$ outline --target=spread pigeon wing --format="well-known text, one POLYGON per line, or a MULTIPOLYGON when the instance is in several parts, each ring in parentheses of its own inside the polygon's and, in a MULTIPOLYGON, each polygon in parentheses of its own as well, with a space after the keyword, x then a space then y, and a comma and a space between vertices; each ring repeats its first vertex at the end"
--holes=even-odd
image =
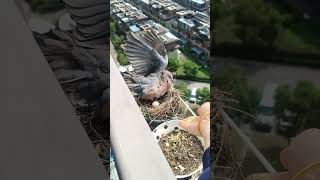
POLYGON ((143 34, 143 37, 150 46, 157 51, 160 55, 164 57, 165 56, 167 55, 166 49, 163 41, 155 32, 154 30, 151 30, 147 31, 147 32, 143 34))
POLYGON ((130 33, 127 38, 126 45, 124 49, 129 61, 132 65, 136 73, 141 74, 147 76, 152 73, 159 73, 165 69, 167 64, 165 56, 166 56, 166 51, 162 41, 155 33, 151 31, 147 31, 146 33, 130 33))

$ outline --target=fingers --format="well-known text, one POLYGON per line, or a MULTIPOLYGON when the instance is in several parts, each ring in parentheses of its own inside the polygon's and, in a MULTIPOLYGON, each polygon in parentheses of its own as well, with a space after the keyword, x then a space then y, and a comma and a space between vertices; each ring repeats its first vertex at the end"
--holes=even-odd
POLYGON ((199 136, 200 133, 198 129, 198 124, 197 122, 187 121, 182 121, 179 123, 180 127, 181 127, 185 130, 194 135, 199 136))
POLYGON ((288 169, 289 154, 289 150, 290 149, 286 148, 280 152, 280 161, 284 168, 288 169))
POLYGON ((188 130, 188 129, 190 125, 191 124, 187 121, 182 121, 178 123, 180 124, 179 125, 184 129, 188 130))
POLYGON ((207 116, 210 112, 210 104, 211 103, 207 102, 202 105, 201 106, 197 111, 200 116, 207 116))

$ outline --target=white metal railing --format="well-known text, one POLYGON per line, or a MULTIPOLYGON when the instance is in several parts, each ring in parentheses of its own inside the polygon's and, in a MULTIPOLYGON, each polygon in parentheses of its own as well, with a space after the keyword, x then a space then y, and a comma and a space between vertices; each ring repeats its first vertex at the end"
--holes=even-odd
POLYGON ((222 111, 222 115, 224 120, 235 132, 238 135, 248 148, 256 157, 259 161, 264 167, 268 172, 273 173, 277 172, 270 163, 263 155, 258 149, 251 141, 243 132, 242 130, 238 128, 238 127, 234 122, 228 115, 226 112, 222 111))

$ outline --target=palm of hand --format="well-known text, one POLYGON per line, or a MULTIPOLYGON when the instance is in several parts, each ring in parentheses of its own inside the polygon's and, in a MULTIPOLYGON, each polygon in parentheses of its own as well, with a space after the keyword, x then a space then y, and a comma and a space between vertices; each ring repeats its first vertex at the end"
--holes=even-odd
POLYGON ((198 110, 198 114, 201 116, 195 116, 197 117, 192 116, 185 119, 181 121, 180 126, 192 134, 203 137, 205 144, 206 147, 204 148, 208 148, 210 145, 210 104, 208 103, 204 103, 198 110))

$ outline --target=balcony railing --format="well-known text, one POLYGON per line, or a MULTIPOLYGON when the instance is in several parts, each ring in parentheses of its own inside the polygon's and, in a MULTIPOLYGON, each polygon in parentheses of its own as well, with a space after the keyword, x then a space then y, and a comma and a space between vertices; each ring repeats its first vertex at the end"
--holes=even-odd
POLYGON ((234 162, 232 166, 226 165, 218 165, 214 167, 215 177, 216 180, 245 180, 247 176, 251 175, 251 177, 258 177, 264 180, 270 180, 267 178, 269 177, 259 173, 263 172, 268 173, 275 173, 276 171, 274 167, 271 164, 264 156, 260 151, 252 142, 249 138, 236 124, 229 116, 226 112, 222 111, 222 116, 227 128, 229 132, 228 136, 230 137, 229 143, 230 143, 232 150, 228 153, 231 153, 236 162, 234 162), (250 161, 249 164, 250 167, 247 167, 248 164, 244 165, 244 161, 249 154, 252 155, 254 159, 254 163, 250 161), (257 168, 256 165, 264 169, 258 172, 254 172, 257 170, 252 169, 252 167, 257 168))

